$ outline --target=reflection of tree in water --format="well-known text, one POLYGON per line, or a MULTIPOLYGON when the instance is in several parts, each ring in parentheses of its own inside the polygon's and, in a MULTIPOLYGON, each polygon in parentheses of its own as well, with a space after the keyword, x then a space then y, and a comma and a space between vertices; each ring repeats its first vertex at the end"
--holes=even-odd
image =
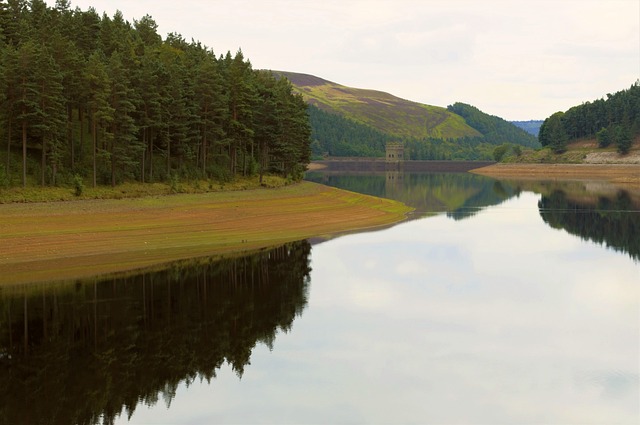
POLYGON ((514 187, 507 183, 499 181, 485 181, 483 185, 478 187, 478 190, 465 200, 464 205, 447 213, 447 216, 456 220, 460 220, 474 216, 485 207, 490 206, 498 205, 514 196, 518 196, 520 192, 520 188, 514 187))
POLYGON ((309 264, 310 244, 303 240, 247 257, 216 261, 200 261, 196 264, 177 264, 168 269, 134 276, 59 286, 54 290, 46 286, 4 289, 0 293, 0 423, 17 424, 113 422, 124 406, 130 416, 138 403, 155 404, 161 396, 169 404, 180 382, 191 382, 198 378, 210 381, 226 360, 240 377, 256 343, 261 342, 272 348, 278 329, 287 332, 306 306, 310 268, 309 264))
POLYGON ((640 214, 634 208, 628 193, 621 191, 614 197, 599 197, 596 205, 585 204, 569 199, 563 191, 556 190, 549 196, 543 196, 538 203, 540 214, 543 220, 553 228, 563 229, 572 234, 579 236, 583 239, 597 242, 617 251, 628 253, 635 260, 640 259, 640 214))
POLYGON ((487 177, 466 173, 441 173, 388 171, 384 173, 364 173, 356 174, 311 172, 306 174, 306 179, 327 185, 360 193, 397 200, 415 208, 418 213, 447 212, 447 216, 457 220, 472 216, 484 207, 496 205, 519 193, 509 183, 503 183, 487 177))

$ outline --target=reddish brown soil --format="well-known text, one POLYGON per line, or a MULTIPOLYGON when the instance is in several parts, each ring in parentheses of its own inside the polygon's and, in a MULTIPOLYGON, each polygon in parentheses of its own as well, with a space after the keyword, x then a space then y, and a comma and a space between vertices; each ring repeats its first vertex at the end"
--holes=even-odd
POLYGON ((634 164, 532 164, 519 163, 515 164, 497 164, 472 170, 472 173, 480 174, 499 178, 532 179, 548 178, 553 179, 598 180, 605 180, 618 185, 640 188, 640 165, 634 164))

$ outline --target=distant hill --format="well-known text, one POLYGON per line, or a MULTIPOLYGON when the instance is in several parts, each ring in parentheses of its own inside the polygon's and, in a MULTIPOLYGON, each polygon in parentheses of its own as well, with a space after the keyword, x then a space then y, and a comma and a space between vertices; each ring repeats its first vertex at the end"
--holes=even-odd
POLYGON ((347 87, 312 75, 280 71, 271 71, 277 76, 286 77, 309 105, 309 113, 312 130, 312 149, 314 157, 341 156, 379 157, 384 155, 385 142, 396 140, 405 142, 405 158, 419 160, 492 160, 495 146, 506 143, 532 147, 540 146, 535 137, 501 118, 486 114, 471 105, 456 103, 446 108, 413 102, 380 91, 347 87))
POLYGON ((309 104, 313 105, 326 112, 340 115, 355 122, 367 125, 381 132, 392 136, 418 139, 429 138, 454 139, 466 137, 473 137, 482 136, 479 132, 468 125, 463 118, 450 112, 446 108, 421 104, 400 98, 381 91, 354 88, 345 86, 310 75, 280 71, 272 71, 277 75, 282 75, 289 79, 295 88, 309 104))
POLYGON ((511 121, 512 124, 524 130, 533 136, 538 137, 539 131, 542 124, 544 120, 530 120, 528 121, 511 121))

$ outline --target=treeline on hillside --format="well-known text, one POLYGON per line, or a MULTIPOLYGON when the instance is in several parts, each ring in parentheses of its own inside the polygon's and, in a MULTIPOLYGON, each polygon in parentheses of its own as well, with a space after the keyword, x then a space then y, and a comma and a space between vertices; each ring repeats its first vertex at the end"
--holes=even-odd
POLYGON ((312 141, 311 147, 314 157, 333 156, 378 157, 384 156, 386 143, 395 139, 373 128, 336 114, 329 113, 313 105, 309 105, 308 111, 312 131, 311 135, 312 141))
POLYGON ((310 130, 306 105, 300 96, 292 94, 291 84, 285 78, 277 79, 268 71, 255 71, 240 51, 216 57, 212 50, 196 41, 187 42, 181 35, 172 33, 163 40, 157 32, 157 23, 148 15, 130 24, 119 11, 112 17, 100 15, 92 7, 85 11, 71 8, 68 0, 57 0, 55 7, 49 7, 41 0, 12 0, 0 2, 0 137, 4 142, 4 160, 0 166, 0 187, 20 179, 25 186, 28 179, 54 185, 79 175, 90 179, 94 184, 113 184, 134 179, 142 182, 172 179, 178 177, 228 179, 239 173, 245 175, 272 172, 299 178, 310 158, 310 130))
POLYGON ((614 94, 607 94, 607 99, 603 98, 577 106, 571 108, 565 112, 558 112, 545 119, 540 129, 539 140, 543 146, 548 146, 557 153, 565 151, 569 142, 585 138, 596 138, 600 147, 606 147, 614 143, 621 154, 628 153, 634 139, 640 132, 640 80, 637 80, 629 89, 620 91, 614 94))
POLYGON ((539 145, 535 137, 514 125, 500 118, 488 115, 471 106, 457 103, 448 107, 450 111, 462 116, 470 126, 481 132, 484 136, 453 139, 431 138, 420 139, 395 137, 384 133, 369 126, 336 114, 329 113, 313 105, 309 105, 309 114, 312 131, 312 150, 314 157, 333 156, 383 157, 385 152, 385 144, 390 141, 402 141, 405 146, 405 158, 412 160, 492 160, 497 146, 517 146, 538 147, 539 145))
POLYGON ((457 102, 447 107, 448 110, 463 117, 468 125, 479 131, 483 135, 482 140, 491 144, 498 145, 507 143, 512 144, 535 148, 540 146, 536 138, 523 129, 499 117, 486 114, 475 107, 464 103, 457 102))

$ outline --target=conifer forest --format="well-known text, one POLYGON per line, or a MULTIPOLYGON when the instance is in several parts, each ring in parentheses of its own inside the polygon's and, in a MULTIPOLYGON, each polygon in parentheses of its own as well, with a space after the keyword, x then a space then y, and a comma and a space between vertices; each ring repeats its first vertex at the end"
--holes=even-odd
POLYGON ((150 182, 183 178, 228 180, 237 175, 245 176, 272 173, 295 179, 300 178, 310 158, 310 130, 307 106, 301 97, 292 93, 291 83, 285 78, 277 78, 269 71, 255 70, 241 51, 216 55, 212 49, 198 41, 188 41, 180 34, 170 33, 164 38, 158 34, 156 21, 148 15, 129 23, 119 11, 114 16, 100 15, 93 7, 86 10, 72 9, 69 0, 58 0, 52 8, 41 0, 2 0, 0 4, 0 142, 0 182, 4 185, 60 185, 79 178, 89 185, 115 185, 127 181, 150 182))

